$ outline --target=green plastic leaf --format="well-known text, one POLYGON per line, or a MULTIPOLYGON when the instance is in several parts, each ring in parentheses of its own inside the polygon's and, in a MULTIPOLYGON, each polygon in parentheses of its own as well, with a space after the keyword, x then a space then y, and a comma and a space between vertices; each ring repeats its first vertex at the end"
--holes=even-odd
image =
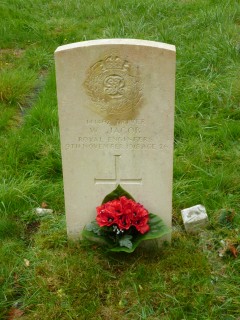
POLYGON ((133 244, 132 243, 131 238, 132 240, 132 235, 125 235, 119 240, 119 244, 121 247, 125 247, 129 249, 132 249, 133 244))
POLYGON ((107 246, 105 247, 110 248, 112 247, 112 243, 110 239, 108 239, 105 237, 99 234, 97 234, 92 231, 90 231, 85 228, 84 228, 81 234, 83 239, 85 239, 92 242, 96 243, 100 245, 107 246))
POLYGON ((135 201, 133 197, 119 185, 118 185, 116 189, 114 190, 103 199, 102 204, 106 203, 113 200, 117 199, 123 196, 124 196, 129 199, 131 199, 135 201))
POLYGON ((128 253, 132 253, 138 246, 141 242, 145 240, 149 240, 153 239, 160 238, 169 233, 170 229, 165 225, 161 218, 154 214, 150 213, 149 216, 150 217, 149 221, 150 231, 146 233, 142 235, 143 234, 141 234, 132 241, 132 248, 120 247, 116 247, 110 248, 110 251, 117 252, 123 251, 128 253))
POLYGON ((92 222, 86 225, 86 227, 85 227, 87 231, 91 231, 95 233, 96 234, 101 235, 101 229, 99 225, 98 225, 96 221, 92 221, 92 222))
POLYGON ((133 252, 142 241, 159 238, 169 233, 170 229, 165 225, 161 218, 154 214, 150 213, 149 216, 149 222, 150 230, 144 234, 140 234, 134 238, 130 235, 124 235, 119 241, 119 243, 115 243, 105 234, 107 233, 102 232, 103 228, 98 227, 101 232, 95 233, 94 225, 96 222, 94 221, 83 229, 82 233, 82 237, 88 240, 104 246, 110 251, 117 252, 125 252, 129 253, 133 252))

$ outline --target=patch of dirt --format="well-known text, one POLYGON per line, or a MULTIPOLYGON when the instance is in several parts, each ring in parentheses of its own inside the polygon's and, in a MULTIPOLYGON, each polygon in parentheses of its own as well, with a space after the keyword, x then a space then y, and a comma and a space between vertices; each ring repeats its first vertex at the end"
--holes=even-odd
POLYGON ((29 238, 35 233, 38 231, 40 224, 40 222, 38 221, 33 221, 35 222, 28 223, 26 226, 26 234, 27 238, 29 238))
POLYGON ((25 50, 21 49, 0 49, 0 58, 6 56, 12 55, 17 58, 19 58, 24 54, 25 50))
POLYGON ((0 69, 3 68, 10 68, 14 66, 14 60, 21 58, 25 52, 25 50, 21 49, 0 49, 0 69))

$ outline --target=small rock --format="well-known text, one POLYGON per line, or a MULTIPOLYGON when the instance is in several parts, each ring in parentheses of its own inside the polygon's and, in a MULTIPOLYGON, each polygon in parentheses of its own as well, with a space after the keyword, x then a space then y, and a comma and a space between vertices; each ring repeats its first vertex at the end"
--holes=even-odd
POLYGON ((208 224, 208 216, 206 212, 206 210, 204 206, 199 204, 192 207, 181 210, 182 217, 184 224, 186 232, 191 233, 196 233, 201 229, 208 224))
POLYGON ((37 215, 42 216, 48 214, 52 214, 53 212, 53 210, 52 209, 40 208, 36 208, 35 211, 37 215))

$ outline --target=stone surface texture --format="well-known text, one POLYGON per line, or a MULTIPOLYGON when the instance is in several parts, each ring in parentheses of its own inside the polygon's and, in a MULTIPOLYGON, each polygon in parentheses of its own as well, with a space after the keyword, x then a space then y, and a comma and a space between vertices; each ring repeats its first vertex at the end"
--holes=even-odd
POLYGON ((42 216, 48 214, 52 214, 53 212, 53 210, 52 209, 40 208, 36 208, 35 211, 37 215, 42 216))
POLYGON ((79 237, 79 233, 88 222, 95 219, 96 213, 95 208, 100 205, 104 197, 114 189, 119 184, 151 212, 159 215, 169 227, 171 227, 172 211, 172 179, 173 157, 174 107, 175 83, 175 46, 167 44, 143 40, 121 39, 110 39, 81 42, 62 46, 57 49, 55 53, 61 146, 68 235, 73 238, 79 237))
POLYGON ((188 233, 196 233, 208 224, 208 216, 206 212, 206 210, 204 206, 199 204, 192 207, 181 210, 182 218, 184 223, 185 229, 188 233))

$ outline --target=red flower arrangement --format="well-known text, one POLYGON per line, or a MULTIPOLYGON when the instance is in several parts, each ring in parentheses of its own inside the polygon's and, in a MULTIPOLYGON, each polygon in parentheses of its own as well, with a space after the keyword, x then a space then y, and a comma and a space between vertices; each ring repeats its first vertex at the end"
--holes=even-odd
POLYGON ((120 230, 127 230, 133 226, 142 234, 144 234, 150 230, 148 223, 149 219, 149 214, 147 210, 141 204, 136 202, 131 199, 127 199, 124 195, 118 199, 110 201, 96 208, 97 210, 97 215, 96 220, 99 226, 102 227, 106 226, 108 227, 114 225, 120 230))
POLYGON ((97 213, 96 220, 86 225, 82 233, 83 238, 107 246, 110 251, 116 251, 114 252, 124 251, 129 253, 134 251, 139 244, 144 240, 154 239, 161 237, 169 232, 169 230, 158 216, 149 212, 143 205, 135 201, 130 194, 123 189, 119 184, 118 187, 105 197, 101 205, 96 208, 97 213))

